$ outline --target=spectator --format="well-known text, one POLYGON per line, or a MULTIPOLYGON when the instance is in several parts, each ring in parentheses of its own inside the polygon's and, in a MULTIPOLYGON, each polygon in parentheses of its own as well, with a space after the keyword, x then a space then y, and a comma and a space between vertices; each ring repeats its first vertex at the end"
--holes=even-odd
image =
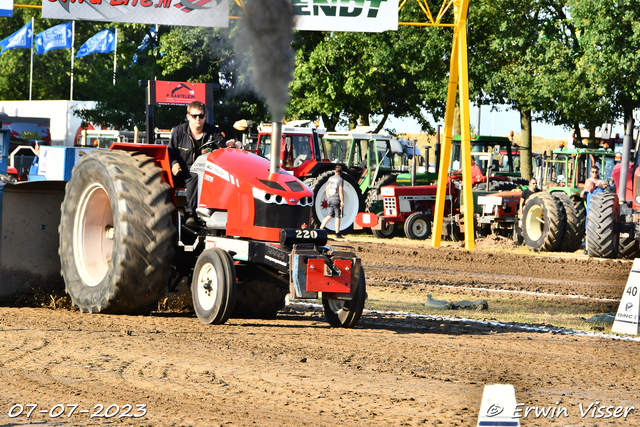
POLYGON ((178 126, 173 129, 168 147, 172 173, 174 177, 174 188, 186 188, 185 225, 193 225, 196 221, 197 196, 198 178, 196 173, 190 173, 190 168, 198 156, 205 154, 216 148, 222 148, 226 146, 227 141, 220 128, 205 122, 205 105, 197 100, 187 105, 187 122, 178 126), (202 145, 208 145, 204 149, 202 145))
POLYGON ((340 223, 341 211, 344 207, 343 179, 341 176, 342 168, 339 164, 335 168, 335 174, 327 181, 326 188, 326 192, 328 207, 328 214, 323 220, 319 228, 323 229, 331 219, 335 217, 335 226, 336 238, 340 238, 344 237, 340 233, 340 223))
POLYGON ((599 174, 599 169, 596 165, 591 168, 591 175, 585 182, 584 188, 581 194, 581 197, 587 197, 587 211, 591 196, 591 195, 598 192, 602 192, 606 186, 606 182, 600 179, 599 174))
POLYGON ((527 199, 533 194, 541 191, 537 186, 537 179, 532 177, 529 182, 529 185, 527 189, 523 190, 521 196, 519 206, 519 212, 522 213, 523 207, 526 202, 527 199))
POLYGON ((481 169, 476 163, 475 159, 472 156, 471 161, 471 172, 472 178, 476 178, 482 176, 483 176, 482 170, 481 169))

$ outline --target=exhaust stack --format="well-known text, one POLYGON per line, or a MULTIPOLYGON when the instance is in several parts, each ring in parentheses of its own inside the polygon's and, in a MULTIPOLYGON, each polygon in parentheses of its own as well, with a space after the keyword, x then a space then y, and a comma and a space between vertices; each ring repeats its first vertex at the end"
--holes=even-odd
POLYGON ((270 150, 270 174, 279 174, 280 172, 281 149, 282 131, 282 121, 273 121, 272 124, 271 145, 270 150))

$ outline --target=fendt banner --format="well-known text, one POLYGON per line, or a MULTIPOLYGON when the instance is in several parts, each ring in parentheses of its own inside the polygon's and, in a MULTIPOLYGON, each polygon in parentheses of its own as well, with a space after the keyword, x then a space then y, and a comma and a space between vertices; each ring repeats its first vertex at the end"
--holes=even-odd
MULTIPOLYGON (((43 0, 42 18, 72 20, 82 20, 170 25, 215 27, 229 27, 229 0, 43 0)), ((291 0, 296 18, 295 30, 315 31, 381 32, 398 29, 398 0, 291 0)))
POLYGON ((87 0, 43 0, 42 11, 42 18, 72 20, 82 20, 150 24, 213 27, 228 27, 229 17, 229 0, 87 0))
POLYGON ((398 29, 398 0, 292 0, 296 21, 295 29, 299 30, 318 31, 380 32, 398 29))

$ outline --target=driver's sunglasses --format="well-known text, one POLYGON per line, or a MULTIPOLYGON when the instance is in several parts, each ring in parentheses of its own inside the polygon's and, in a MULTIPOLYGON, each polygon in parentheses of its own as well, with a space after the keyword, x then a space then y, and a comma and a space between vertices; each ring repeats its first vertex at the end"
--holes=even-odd
POLYGON ((204 119, 205 115, 206 114, 202 113, 200 114, 190 114, 190 116, 194 119, 198 118, 200 119, 204 119))
POLYGON ((596 170, 592 170, 591 172, 592 174, 594 173, 598 174, 596 173, 600 173, 596 170))

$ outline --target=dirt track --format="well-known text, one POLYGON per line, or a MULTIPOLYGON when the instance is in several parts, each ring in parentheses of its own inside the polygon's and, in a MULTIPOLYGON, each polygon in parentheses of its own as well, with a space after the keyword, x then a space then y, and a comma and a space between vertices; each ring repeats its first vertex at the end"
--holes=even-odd
MULTIPOLYGON (((637 379, 640 342, 614 339, 598 334, 566 334, 438 317, 405 316, 366 312, 356 330, 329 329, 321 312, 304 304, 289 308, 273 320, 232 319, 223 326, 203 326, 189 311, 163 311, 139 317, 83 314, 68 309, 0 307, 0 426, 28 423, 78 425, 105 423, 157 426, 189 425, 326 426, 419 425, 476 426, 484 384, 502 383, 515 385, 517 401, 528 407, 565 407, 568 416, 553 420, 531 414, 520 422, 525 426, 567 425, 640 425, 640 393, 637 379), (628 407, 628 417, 583 418, 579 412, 597 401, 601 405, 628 407), (109 417, 89 418, 98 405, 111 406, 109 417), (26 404, 39 405, 28 419, 26 404), (23 414, 12 418, 21 408, 15 404, 25 405, 23 414), (126 414, 126 403, 133 405, 130 413, 126 414), (70 412, 73 404, 79 405, 70 418, 70 412), (52 417, 63 408, 64 416, 52 417)), ((369 287, 390 286, 394 283, 502 289, 548 294, 570 294, 609 299, 620 298, 629 273, 631 262, 568 258, 551 258, 446 248, 351 242, 364 261, 369 287)), ((57 299, 56 308, 66 301, 57 299)))

